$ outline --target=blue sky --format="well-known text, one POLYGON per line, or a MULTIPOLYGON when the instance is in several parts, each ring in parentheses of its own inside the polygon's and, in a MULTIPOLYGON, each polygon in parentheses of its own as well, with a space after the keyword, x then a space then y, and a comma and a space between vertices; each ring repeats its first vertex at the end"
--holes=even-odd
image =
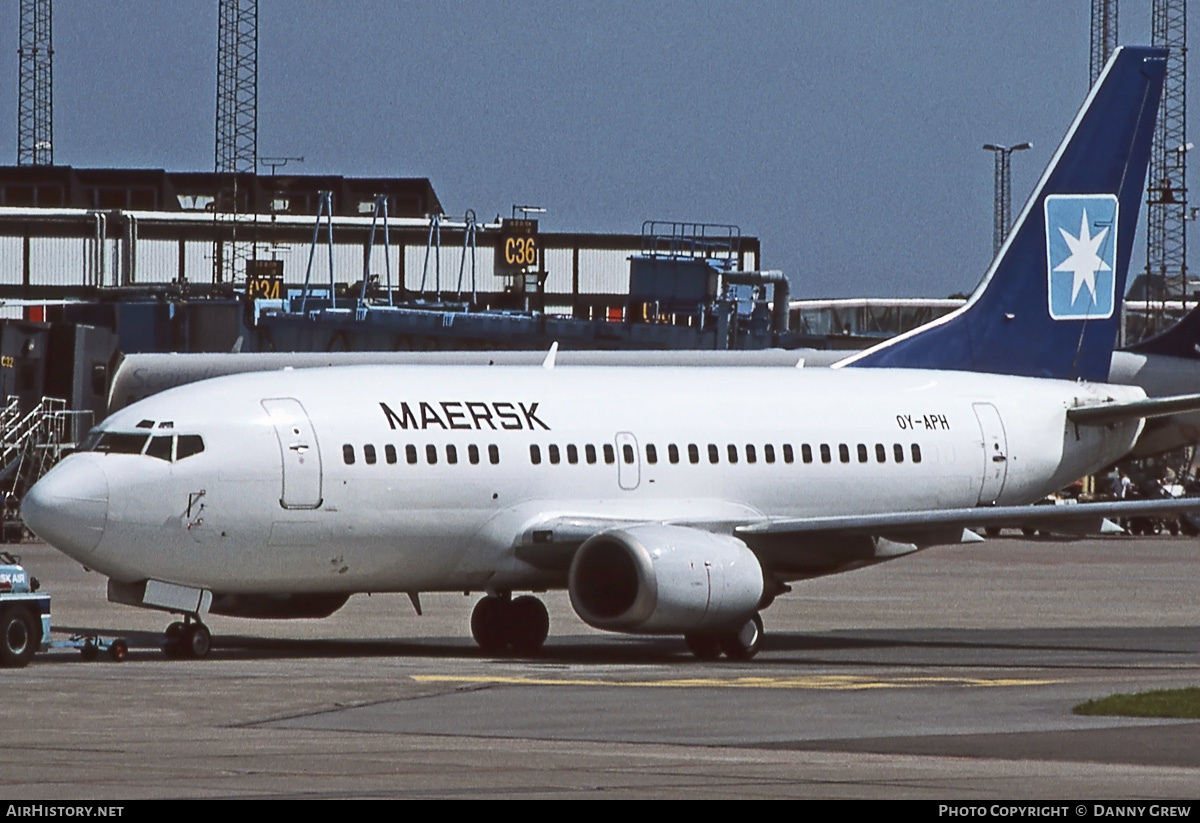
MULTIPOLYGON (((429 177, 448 213, 508 214, 514 202, 543 205, 545 230, 637 232, 646 218, 732 223, 763 240, 763 265, 787 271, 797 297, 880 296, 939 297, 973 288, 991 257, 992 159, 981 144, 1032 141, 1034 148, 1013 158, 1013 202, 1017 212, 1087 92, 1090 4, 1026 0, 1003 2, 658 2, 321 2, 262 0, 260 4, 259 154, 305 156, 300 173, 429 177)), ((213 165, 217 2, 60 2, 55 5, 55 160, 64 165, 210 170, 213 165)), ((17 1, 7 0, 0 40, 8 83, 0 84, 0 120, 9 136, 9 164, 16 158, 17 1)), ((1121 42, 1149 43, 1149 2, 1124 2, 1121 9, 1121 42)), ((1135 247, 1134 275, 1144 266, 1144 245, 1135 247)))

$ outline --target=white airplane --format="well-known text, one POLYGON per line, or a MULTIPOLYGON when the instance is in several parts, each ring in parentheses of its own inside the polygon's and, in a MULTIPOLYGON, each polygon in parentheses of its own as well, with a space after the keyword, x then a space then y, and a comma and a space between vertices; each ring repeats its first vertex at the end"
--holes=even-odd
POLYGON ((1116 52, 1076 119, 976 295, 947 321, 839 369, 555 367, 554 349, 536 366, 344 366, 229 375, 170 389, 115 412, 26 495, 24 521, 38 536, 109 579, 109 600, 184 615, 167 629, 165 650, 173 656, 204 657, 212 644, 203 616, 325 617, 360 592, 408 592, 418 610, 421 591, 485 592, 471 618, 472 635, 485 651, 536 652, 548 636, 548 613, 539 599, 513 593, 566 587, 577 615, 593 627, 627 633, 682 634, 696 656, 750 658, 762 643, 761 611, 793 581, 860 568, 935 545, 979 540, 967 527, 1062 522, 1195 505, 1174 500, 1036 508, 1028 504, 1127 453, 1147 417, 1200 408, 1200 396, 1147 400, 1142 389, 1098 383, 1107 375, 1165 66, 1165 50, 1129 47, 1116 52), (960 348, 949 366, 943 349, 960 348))

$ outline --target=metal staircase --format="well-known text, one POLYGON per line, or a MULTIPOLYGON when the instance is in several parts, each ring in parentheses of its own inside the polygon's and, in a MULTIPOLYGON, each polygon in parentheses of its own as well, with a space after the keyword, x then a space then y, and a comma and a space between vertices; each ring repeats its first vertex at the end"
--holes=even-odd
POLYGON ((26 491, 57 462, 74 448, 76 438, 90 427, 92 412, 68 410, 63 399, 44 397, 26 413, 22 414, 17 398, 9 396, 0 414, 0 542, 19 542, 25 533, 19 514, 20 501, 26 491))

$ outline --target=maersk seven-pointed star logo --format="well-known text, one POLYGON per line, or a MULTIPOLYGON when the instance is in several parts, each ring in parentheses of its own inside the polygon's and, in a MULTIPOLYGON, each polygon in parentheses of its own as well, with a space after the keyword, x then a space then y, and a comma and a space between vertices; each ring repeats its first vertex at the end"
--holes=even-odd
POLYGON ((1118 200, 1113 194, 1090 195, 1048 195, 1044 202, 1046 220, 1048 272, 1048 310, 1053 319, 1104 319, 1113 315, 1115 300, 1118 200))

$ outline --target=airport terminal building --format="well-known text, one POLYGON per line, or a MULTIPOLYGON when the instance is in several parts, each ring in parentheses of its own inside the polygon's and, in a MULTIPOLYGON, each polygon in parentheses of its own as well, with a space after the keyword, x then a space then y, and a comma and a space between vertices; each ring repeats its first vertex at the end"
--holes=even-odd
MULTIPOLYGON (((80 169, 62 166, 0 167, 0 299, 59 299, 92 296, 100 290, 187 284, 197 294, 232 285, 245 287, 249 261, 264 261, 285 290, 302 288, 307 277, 313 289, 328 289, 331 281, 344 288, 362 281, 364 270, 385 291, 390 273, 394 293, 404 299, 469 300, 475 307, 525 308, 524 294, 538 292, 547 312, 588 318, 624 308, 629 291, 629 258, 643 252, 643 234, 542 232, 528 213, 447 215, 428 179, 172 172, 154 169, 80 169), (537 245, 519 249, 530 258, 504 263, 504 228, 532 225, 537 245)), ((729 254, 737 271, 759 268, 758 239, 737 234, 729 254)))

